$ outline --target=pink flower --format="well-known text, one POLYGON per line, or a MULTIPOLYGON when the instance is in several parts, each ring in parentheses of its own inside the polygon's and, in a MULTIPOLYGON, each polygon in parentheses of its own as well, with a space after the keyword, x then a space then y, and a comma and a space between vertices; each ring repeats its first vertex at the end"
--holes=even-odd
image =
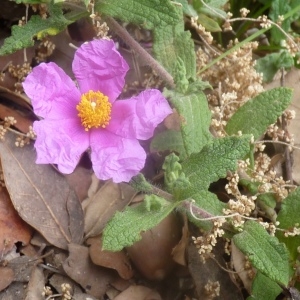
POLYGON ((128 65, 116 49, 113 41, 103 40, 95 40, 84 44, 76 51, 72 67, 79 89, 63 70, 54 63, 43 63, 36 67, 27 77, 23 84, 25 92, 31 99, 35 113, 45 119, 34 122, 33 127, 37 135, 35 146, 37 153, 36 163, 45 164, 57 164, 60 171, 68 174, 73 172, 83 152, 90 148, 93 167, 95 173, 98 178, 104 180, 112 178, 114 182, 128 181, 144 167, 146 154, 138 141, 152 138, 155 127, 172 111, 168 103, 159 90, 153 89, 145 90, 138 95, 127 100, 115 100, 121 92, 124 85, 124 78, 128 70, 128 65))

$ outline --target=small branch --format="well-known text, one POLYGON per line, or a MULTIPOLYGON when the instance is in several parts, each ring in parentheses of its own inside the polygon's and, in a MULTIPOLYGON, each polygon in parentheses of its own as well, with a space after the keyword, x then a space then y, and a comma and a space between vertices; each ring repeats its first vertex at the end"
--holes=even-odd
POLYGON ((170 88, 175 88, 175 86, 173 78, 149 53, 143 48, 142 48, 140 44, 134 40, 130 34, 116 21, 111 17, 107 17, 106 20, 108 24, 108 25, 119 37, 129 46, 143 59, 143 61, 151 67, 167 84, 170 88))

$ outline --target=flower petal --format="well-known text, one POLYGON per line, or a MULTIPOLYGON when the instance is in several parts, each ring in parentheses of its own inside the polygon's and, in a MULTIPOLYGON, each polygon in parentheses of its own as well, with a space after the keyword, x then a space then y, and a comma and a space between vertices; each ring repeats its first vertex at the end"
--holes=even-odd
POLYGON ((88 43, 84 44, 76 51, 72 66, 74 74, 76 78, 82 93, 86 93, 90 90, 99 91, 108 96, 112 104, 121 92, 125 82, 124 78, 129 68, 126 62, 116 49, 113 41, 105 40, 95 40, 88 43))
POLYGON ((36 163, 41 164, 47 164, 52 163, 58 165, 58 169, 63 173, 69 174, 73 172, 79 160, 81 155, 89 146, 89 133, 86 132, 77 119, 60 120, 59 122, 56 120, 50 120, 47 119, 34 122, 33 127, 34 130, 37 135, 36 141, 34 145, 37 152, 37 158, 36 163))
POLYGON ((95 174, 98 178, 103 180, 112 179, 114 183, 125 182, 129 182, 131 178, 139 173, 139 172, 144 166, 146 158, 146 153, 137 140, 123 138, 115 135, 105 130, 100 130, 96 129, 91 131, 90 141, 91 139, 91 158, 95 174))
POLYGON ((138 96, 125 100, 116 101, 113 105, 111 119, 109 125, 105 128, 109 131, 123 137, 134 139, 134 138, 144 140, 151 138, 157 125, 163 121, 165 117, 172 113, 172 110, 167 101, 159 90, 153 89, 149 89, 140 93, 138 96))
POLYGON ((41 63, 38 67, 33 68, 32 72, 28 75, 23 83, 23 87, 26 94, 31 99, 34 110, 36 114, 44 118, 60 119, 63 118, 73 118, 77 115, 76 106, 80 100, 80 94, 74 83, 68 75, 59 67, 55 63, 49 62, 51 63, 41 63))

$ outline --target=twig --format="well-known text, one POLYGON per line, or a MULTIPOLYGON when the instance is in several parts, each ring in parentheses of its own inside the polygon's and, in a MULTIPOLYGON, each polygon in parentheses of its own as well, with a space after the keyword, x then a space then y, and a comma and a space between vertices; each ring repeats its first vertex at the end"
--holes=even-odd
POLYGON ((171 88, 175 88, 173 77, 155 60, 139 43, 135 41, 129 33, 116 21, 111 17, 106 17, 106 22, 107 20, 108 25, 116 34, 142 58, 144 62, 150 66, 171 88))

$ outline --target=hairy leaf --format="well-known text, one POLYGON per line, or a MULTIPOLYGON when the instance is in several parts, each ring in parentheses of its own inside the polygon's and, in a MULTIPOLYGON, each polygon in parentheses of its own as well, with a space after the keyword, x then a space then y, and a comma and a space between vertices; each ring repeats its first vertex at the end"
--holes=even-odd
MULTIPOLYGON (((281 209, 278 214, 277 221, 279 221, 279 227, 286 230, 290 229, 295 226, 299 227, 300 205, 300 200, 299 202, 300 194, 300 188, 298 187, 295 191, 291 192, 283 201, 281 205, 281 209)), ((299 255, 298 248, 300 244, 300 235, 285 237, 283 233, 277 230, 276 235, 280 241, 285 243, 290 253, 292 260, 296 260, 299 255)))
POLYGON ((237 134, 238 131, 242 131, 243 134, 253 134, 255 139, 258 139, 266 130, 269 125, 273 124, 276 120, 283 112, 288 106, 291 102, 292 98, 292 90, 288 88, 279 87, 271 90, 260 93, 259 95, 245 103, 243 106, 238 109, 228 122, 226 128, 226 132, 230 135, 237 134))
POLYGON ((14 52, 21 49, 33 46, 34 44, 34 38, 42 39, 45 35, 55 35, 66 28, 72 21, 67 20, 64 16, 60 5, 49 5, 50 15, 47 19, 43 19, 39 16, 33 15, 28 22, 24 26, 20 26, 16 25, 12 26, 12 35, 4 40, 4 44, 0 49, 0 55, 6 55, 14 52))
POLYGON ((208 189, 210 183, 214 182, 221 178, 225 177, 227 171, 234 171, 236 168, 238 159, 242 159, 250 150, 250 135, 244 135, 240 137, 228 137, 215 139, 203 148, 200 153, 192 154, 187 160, 182 163, 182 170, 192 185, 184 191, 184 197, 189 197, 198 193, 199 191, 208 189))
POLYGON ((144 202, 136 207, 129 207, 123 212, 117 212, 113 218, 109 222, 103 232, 103 249, 113 251, 118 251, 122 249, 127 246, 130 246, 141 239, 140 233, 147 230, 151 229, 159 223, 175 208, 176 204, 172 204, 168 203, 163 199, 161 197, 161 206, 157 207, 157 202, 153 203, 153 209, 151 209, 151 206, 148 201, 144 202))
POLYGON ((130 22, 141 25, 147 29, 154 29, 157 27, 162 27, 170 25, 176 25, 181 17, 178 13, 177 7, 168 0, 151 0, 153 1, 145 0, 111 0, 107 1, 101 1, 96 4, 96 10, 102 13, 122 20, 128 22, 130 22))
POLYGON ((166 68, 173 77, 176 77, 178 71, 178 67, 179 59, 181 59, 185 68, 185 75, 186 79, 195 78, 196 76, 196 57, 195 53, 193 40, 191 38, 191 33, 188 31, 184 31, 184 25, 183 18, 181 18, 176 26, 168 25, 170 26, 159 27, 154 30, 154 40, 153 49, 155 56, 160 63, 166 68))
POLYGON ((182 119, 181 130, 183 144, 185 152, 188 156, 193 153, 199 152, 207 143, 211 139, 211 135, 209 131, 209 127, 211 119, 211 113, 209 109, 206 97, 202 91, 198 91, 197 93, 193 93, 186 95, 173 91, 165 90, 164 95, 169 98, 171 102, 174 106, 182 119))
POLYGON ((279 242, 277 238, 269 235, 263 226, 253 221, 247 221, 244 226, 244 231, 234 236, 233 240, 235 244, 248 258, 254 267, 271 279, 286 286, 289 280, 289 259, 288 252, 284 244, 279 242))
POLYGON ((187 158, 184 146, 182 137, 181 132, 173 130, 167 130, 162 132, 155 135, 151 142, 150 147, 150 151, 153 152, 160 152, 169 150, 170 151, 174 151, 180 154, 180 157, 183 161, 183 159, 187 158))
POLYGON ((274 300, 280 294, 282 290, 280 286, 275 282, 269 278, 258 271, 254 279, 252 284, 251 295, 247 300, 263 299, 266 300, 274 300))

